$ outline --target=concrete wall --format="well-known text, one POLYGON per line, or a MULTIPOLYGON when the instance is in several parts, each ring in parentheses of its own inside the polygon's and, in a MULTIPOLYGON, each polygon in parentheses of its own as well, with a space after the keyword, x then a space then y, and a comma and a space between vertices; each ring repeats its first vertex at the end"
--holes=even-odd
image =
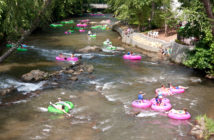
POLYGON ((128 36, 129 35, 125 35, 123 29, 118 26, 118 24, 114 24, 111 29, 119 33, 122 38, 122 42, 130 45, 135 46, 144 50, 156 53, 159 53, 161 48, 169 48, 171 49, 171 53, 168 57, 172 62, 183 64, 184 61, 186 60, 187 52, 194 49, 194 46, 188 46, 179 44, 175 42, 168 42, 158 39, 150 37, 147 36, 141 33, 133 33, 128 36))
POLYGON ((122 38, 122 42, 130 45, 135 46, 139 48, 141 48, 147 51, 154 52, 160 52, 161 47, 162 48, 165 48, 170 46, 170 43, 166 42, 162 40, 150 37, 147 36, 141 33, 133 33, 129 35, 125 35, 125 33, 119 26, 115 25, 112 27, 114 31, 118 32, 122 38))

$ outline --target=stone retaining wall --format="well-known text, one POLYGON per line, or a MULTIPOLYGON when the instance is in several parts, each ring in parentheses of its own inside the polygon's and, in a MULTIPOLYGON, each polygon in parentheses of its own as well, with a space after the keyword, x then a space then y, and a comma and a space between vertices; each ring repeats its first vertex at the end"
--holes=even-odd
POLYGON ((187 53, 189 51, 193 50, 194 48, 194 46, 188 46, 179 44, 175 42, 172 42, 170 46, 172 50, 172 53, 170 55, 170 60, 176 63, 181 63, 183 64, 186 59, 187 53))
POLYGON ((166 48, 170 46, 170 43, 166 42, 162 40, 150 37, 147 36, 141 33, 133 33, 129 35, 125 35, 125 33, 119 26, 115 25, 111 28, 115 31, 119 33, 122 38, 122 42, 130 45, 135 46, 139 48, 141 48, 147 51, 158 53, 156 52, 160 52, 161 47, 162 48, 166 48))
POLYGON ((122 38, 122 42, 130 45, 135 46, 144 50, 156 53, 159 53, 161 49, 162 48, 171 49, 171 54, 169 54, 169 59, 174 62, 184 64, 182 63, 186 60, 187 52, 194 49, 194 46, 188 46, 179 44, 175 42, 168 42, 155 38, 149 37, 141 33, 135 33, 135 32, 129 35, 125 35, 125 34, 122 28, 117 23, 112 26, 112 30, 113 30, 119 33, 122 38))

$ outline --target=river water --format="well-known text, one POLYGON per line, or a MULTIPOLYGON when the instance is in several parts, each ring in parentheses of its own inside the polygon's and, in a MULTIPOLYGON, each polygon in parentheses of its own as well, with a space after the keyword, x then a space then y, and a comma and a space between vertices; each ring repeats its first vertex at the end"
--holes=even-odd
MULTIPOLYGON (((194 71, 185 67, 169 63, 154 60, 142 54, 142 61, 124 61, 121 54, 92 53, 82 54, 76 54, 83 57, 82 61, 94 65, 95 69, 94 73, 92 74, 94 78, 90 78, 84 77, 78 81, 72 84, 65 79, 59 88, 54 88, 44 89, 39 95, 35 94, 30 98, 26 98, 22 100, 14 101, 12 105, 4 106, 0 106, 0 140, 29 140, 33 139, 56 140, 122 140, 154 139, 175 140, 185 140, 196 139, 188 134, 191 127, 188 123, 192 123, 195 117, 206 113, 210 117, 214 118, 214 91, 214 85, 213 81, 205 79, 194 71), (192 119, 185 121, 173 120, 168 118, 166 114, 153 111, 149 109, 143 110, 138 110, 131 107, 131 102, 136 99, 140 90, 146 92, 145 98, 151 99, 155 96, 155 89, 169 82, 178 85, 188 86, 189 88, 185 93, 168 97, 174 109, 178 109, 187 108, 192 115, 192 119), (61 115, 51 114, 46 111, 50 101, 55 102, 59 96, 64 100, 70 100, 74 103, 75 107, 71 112, 74 117, 68 118, 61 115), (136 117, 132 114, 138 111, 142 112, 136 117)), ((29 52, 17 52, 10 57, 4 64, 0 66, 0 87, 5 88, 12 85, 18 88, 19 94, 24 94, 43 88, 47 81, 43 81, 36 83, 25 83, 20 80, 21 75, 33 69, 39 69, 47 71, 57 70, 61 66, 67 63, 55 62, 55 56, 61 53, 71 53, 80 48, 90 45, 102 46, 102 42, 108 38, 113 42, 113 45, 123 47, 123 44, 118 39, 118 34, 109 30, 105 31, 96 31, 97 35, 97 39, 89 39, 85 33, 75 33, 71 35, 64 35, 64 31, 69 28, 69 24, 66 27, 55 29, 49 27, 43 32, 32 34, 25 43, 29 45, 29 52)), ((92 21, 99 21, 104 18, 91 18, 92 21)), ((2 98, 0 103, 7 102, 2 98)))

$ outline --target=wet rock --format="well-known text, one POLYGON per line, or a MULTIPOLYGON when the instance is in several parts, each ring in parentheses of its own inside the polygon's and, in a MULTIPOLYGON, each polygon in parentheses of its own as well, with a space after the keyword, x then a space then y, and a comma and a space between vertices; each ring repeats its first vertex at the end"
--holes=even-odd
POLYGON ((78 71, 80 72, 83 72, 84 70, 82 68, 78 71))
POLYGON ((75 70, 71 69, 66 71, 63 73, 69 74, 73 74, 75 72, 73 71, 75 70))
POLYGON ((22 77, 22 80, 29 82, 30 81, 40 81, 45 79, 50 75, 48 73, 43 71, 37 70, 32 70, 32 71, 26 74, 22 75, 21 79, 22 77))
POLYGON ((85 65, 84 68, 85 71, 89 73, 92 73, 94 70, 94 66, 92 65, 85 65))
POLYGON ((205 136, 207 130, 205 125, 205 121, 203 117, 201 119, 197 120, 195 125, 193 125, 192 130, 191 128, 190 134, 194 136, 198 139, 203 139, 205 136))
POLYGON ((89 75, 88 78, 93 79, 95 79, 95 76, 91 75, 89 75))
POLYGON ((12 86, 13 87, 2 89, 0 89, 0 95, 4 96, 13 92, 17 91, 17 89, 16 88, 12 86))
POLYGON ((117 47, 117 49, 115 50, 120 51, 125 51, 125 49, 121 47, 117 47))
POLYGON ((72 74, 75 75, 80 75, 82 73, 78 71, 76 71, 72 74))
POLYGON ((75 81, 79 80, 78 79, 78 77, 74 76, 75 77, 71 77, 70 80, 75 81))
POLYGON ((209 79, 214 79, 214 75, 209 74, 208 73, 205 77, 209 79))
POLYGON ((51 85, 53 86, 55 86, 60 85, 56 82, 52 82, 51 85))
POLYGON ((78 52, 84 53, 93 52, 101 52, 102 51, 100 47, 96 46, 88 46, 84 48, 78 50, 78 52))

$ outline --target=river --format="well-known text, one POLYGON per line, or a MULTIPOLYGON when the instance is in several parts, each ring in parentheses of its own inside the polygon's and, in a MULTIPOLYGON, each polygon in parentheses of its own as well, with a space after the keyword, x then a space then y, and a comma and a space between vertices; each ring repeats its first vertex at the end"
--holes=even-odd
MULTIPOLYGON (((36 94, 22 100, 14 101, 12 105, 4 106, 0 106, 0 140, 32 140, 36 139, 53 140, 132 140, 144 139, 185 140, 196 139, 188 134, 191 127, 192 126, 188 124, 193 122, 195 117, 206 113, 210 117, 214 118, 214 94, 214 82, 203 78, 196 72, 188 68, 167 62, 156 61, 142 54, 142 61, 124 61, 121 54, 92 53, 82 54, 77 54, 83 56, 82 61, 94 65, 95 69, 94 73, 92 74, 94 78, 81 77, 79 81, 73 83, 67 82, 66 78, 58 88, 53 88, 43 89, 46 81, 42 81, 37 83, 25 83, 20 80, 21 75, 35 69, 39 69, 47 71, 57 70, 61 66, 67 64, 55 61, 55 56, 61 53, 73 53, 76 49, 91 45, 102 46, 103 41, 109 38, 115 46, 123 46, 122 42, 118 39, 118 34, 110 30, 105 31, 97 30, 97 38, 90 40, 86 33, 75 33, 71 35, 65 35, 63 32, 71 26, 67 25, 66 27, 54 29, 49 27, 43 32, 32 34, 25 43, 29 46, 29 52, 16 52, 0 66, 0 87, 5 88, 13 85, 18 88, 19 94, 25 94, 40 89, 44 90, 38 95, 36 94), (187 108, 193 117, 189 120, 183 121, 169 119, 165 113, 156 112, 149 109, 144 110, 138 110, 131 107, 131 102, 136 99, 140 90, 146 92, 145 98, 149 99, 155 97, 155 89, 170 82, 174 85, 179 85, 188 86, 189 88, 185 93, 168 97, 174 109, 178 109, 187 108), (50 101, 55 102, 59 96, 64 100, 70 100, 74 103, 75 107, 70 113, 74 116, 68 119, 62 115, 51 114, 46 111, 50 101), (135 118, 133 112, 142 111, 135 118)), ((103 18, 90 18, 91 21, 99 21, 110 17, 110 16, 103 18)), ((8 100, 1 98, 0 103, 6 102, 10 102, 10 96, 8 100)))

